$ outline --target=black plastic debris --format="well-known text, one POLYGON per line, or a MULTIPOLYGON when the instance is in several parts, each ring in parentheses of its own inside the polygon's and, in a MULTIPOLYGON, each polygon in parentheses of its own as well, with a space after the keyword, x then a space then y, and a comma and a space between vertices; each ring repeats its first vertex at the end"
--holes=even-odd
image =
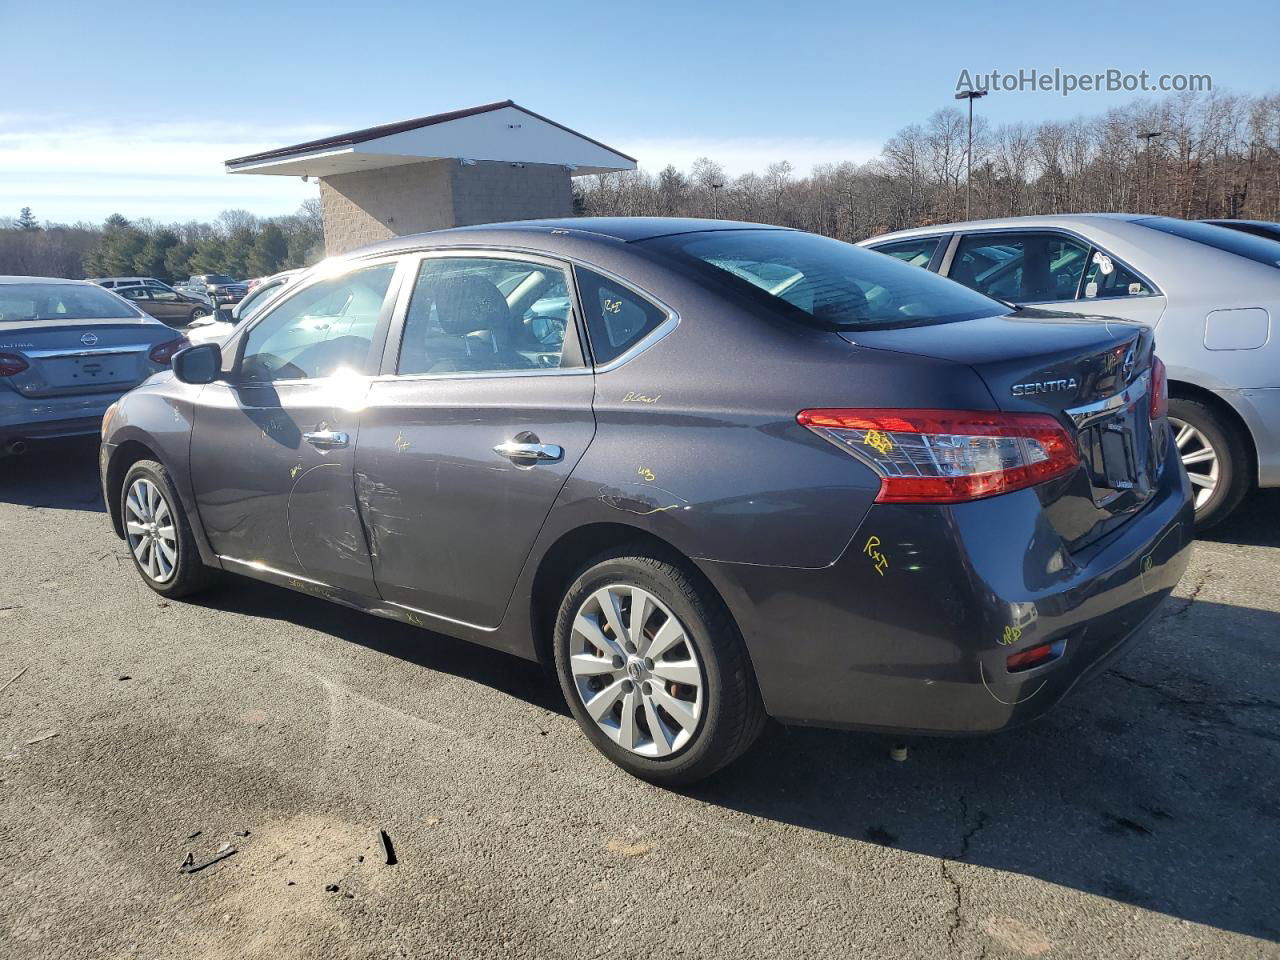
POLYGON ((386 865, 394 865, 398 862, 396 856, 391 840, 385 830, 379 830, 379 836, 385 859, 386 865))
POLYGON ((201 871, 233 855, 237 852, 234 847, 224 844, 223 848, 211 858, 201 863, 194 862, 193 855, 189 853, 187 858, 178 872, 192 874, 201 871))
POLYGON ((330 893, 334 893, 338 892, 339 888, 337 884, 330 883, 325 886, 325 891, 330 893))

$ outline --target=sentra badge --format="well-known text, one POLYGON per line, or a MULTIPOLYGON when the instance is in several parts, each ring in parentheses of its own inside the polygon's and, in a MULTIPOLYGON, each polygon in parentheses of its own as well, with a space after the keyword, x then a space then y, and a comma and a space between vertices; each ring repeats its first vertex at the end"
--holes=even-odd
POLYGON ((1018 397, 1028 396, 1073 390, 1078 389, 1078 382, 1075 377, 1063 379, 1031 382, 1013 385, 1011 389, 1012 395, 1018 397))

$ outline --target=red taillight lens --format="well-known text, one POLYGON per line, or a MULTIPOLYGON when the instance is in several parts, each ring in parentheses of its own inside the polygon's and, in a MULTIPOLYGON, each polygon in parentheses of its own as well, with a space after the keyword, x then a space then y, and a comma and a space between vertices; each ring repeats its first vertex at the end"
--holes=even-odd
POLYGON ((29 365, 25 358, 17 354, 0 352, 0 377, 14 376, 28 369, 29 365))
POLYGON ((168 365, 176 352, 190 345, 189 341, 184 337, 157 344, 149 353, 149 357, 152 362, 159 364, 168 365))
POLYGON ((1011 672, 1029 669, 1056 658, 1061 652, 1057 644, 1042 644, 1008 656, 1007 661, 1007 669, 1011 672))
POLYGON ((919 503, 956 503, 994 496, 1038 484, 1066 474, 1078 466, 1078 454, 1066 429, 1053 417, 1040 414, 940 410, 814 409, 799 412, 797 422, 872 466, 883 480, 876 502, 919 503))
POLYGON ((1165 365, 1158 356, 1153 356, 1151 371, 1151 396, 1150 415, 1153 420, 1167 416, 1169 399, 1167 376, 1165 365))

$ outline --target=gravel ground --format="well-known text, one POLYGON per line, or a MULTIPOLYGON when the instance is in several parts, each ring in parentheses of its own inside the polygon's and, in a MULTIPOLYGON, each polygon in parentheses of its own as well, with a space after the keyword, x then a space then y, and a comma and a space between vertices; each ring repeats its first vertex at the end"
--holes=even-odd
POLYGON ((745 760, 690 792, 666 792, 629 779, 592 751, 539 669, 515 659, 246 580, 233 580, 198 603, 166 602, 144 587, 101 511, 92 445, 74 444, 0 462, 0 685, 0 722, 0 955, 6 958, 171 957, 774 957, 1280 957, 1280 663, 1280 493, 1258 494, 1228 528, 1198 544, 1189 572, 1149 639, 1041 722, 995 739, 918 741, 904 764, 890 761, 883 737, 775 727, 745 760), (227 843, 237 852, 197 873, 178 872, 189 851, 201 863, 227 843), (386 865, 378 830, 389 834, 399 863, 386 865))

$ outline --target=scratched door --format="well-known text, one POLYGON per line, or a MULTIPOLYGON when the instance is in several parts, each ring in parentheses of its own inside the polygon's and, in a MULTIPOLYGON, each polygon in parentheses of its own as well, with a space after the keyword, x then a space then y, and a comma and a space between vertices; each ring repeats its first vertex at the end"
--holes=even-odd
POLYGON ((356 488, 369 534, 376 585, 383 599, 431 615, 487 628, 499 624, 530 548, 565 482, 594 436, 594 375, 584 363, 571 307, 569 276, 563 264, 531 254, 475 253, 424 256, 403 321, 393 325, 384 372, 371 386, 362 420, 356 463, 356 488))
POLYGON ((191 473, 202 520, 215 552, 239 565, 252 564, 375 597, 367 545, 356 506, 353 485, 353 462, 359 423, 359 394, 368 388, 368 379, 360 378, 338 385, 323 381, 253 385, 211 384, 202 391, 193 432, 191 473))

